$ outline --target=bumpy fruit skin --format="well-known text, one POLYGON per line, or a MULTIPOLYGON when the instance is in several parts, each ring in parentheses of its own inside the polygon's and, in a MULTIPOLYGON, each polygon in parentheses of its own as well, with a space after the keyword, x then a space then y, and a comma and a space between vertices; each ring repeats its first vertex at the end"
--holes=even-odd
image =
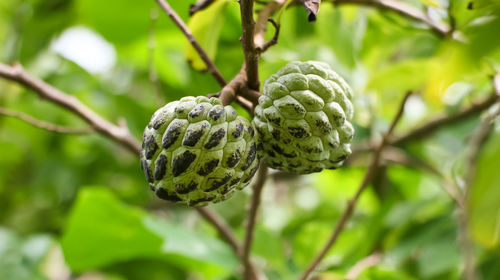
POLYGON ((266 80, 263 90, 263 94, 259 99, 259 103, 255 110, 254 124, 257 131, 258 140, 261 144, 260 152, 268 165, 273 168, 299 174, 305 174, 339 167, 351 152, 350 143, 353 137, 354 129, 350 122, 353 116, 352 91, 346 82, 325 63, 312 61, 290 63, 266 80))
POLYGON ((248 185, 258 168, 257 145, 254 139, 254 131, 250 122, 236 113, 235 109, 230 106, 222 106, 218 98, 197 97, 185 97, 180 100, 169 103, 155 112, 144 132, 141 153, 141 165, 151 188, 159 198, 175 202, 184 203, 190 206, 202 206, 212 202, 217 202, 230 198, 236 189, 241 189, 248 185))

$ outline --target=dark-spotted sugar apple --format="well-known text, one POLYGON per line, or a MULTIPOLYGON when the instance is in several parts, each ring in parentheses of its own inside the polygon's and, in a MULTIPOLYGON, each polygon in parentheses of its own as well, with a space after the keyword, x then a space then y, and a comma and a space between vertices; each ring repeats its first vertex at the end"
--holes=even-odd
POLYGON ((254 124, 257 131, 258 140, 261 144, 260 151, 267 165, 273 168, 299 174, 305 174, 339 167, 351 152, 350 145, 355 130, 349 121, 353 118, 352 91, 347 83, 325 63, 313 61, 305 62, 291 62, 266 80, 263 90, 263 94, 259 99, 259 103, 255 110, 254 124))
POLYGON ((252 126, 248 120, 238 115, 234 108, 230 106, 222 106, 218 98, 197 97, 185 97, 177 101, 169 103, 155 112, 144 132, 141 153, 141 166, 144 171, 150 187, 160 198, 174 202, 186 203, 190 206, 202 206, 209 203, 222 201, 230 197, 236 189, 241 189, 248 185, 258 168, 257 147, 252 126))

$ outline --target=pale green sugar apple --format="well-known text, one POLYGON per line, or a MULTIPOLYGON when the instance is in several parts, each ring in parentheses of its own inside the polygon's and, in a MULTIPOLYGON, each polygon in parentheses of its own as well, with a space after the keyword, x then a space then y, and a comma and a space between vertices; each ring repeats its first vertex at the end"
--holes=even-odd
POLYGON ((325 63, 313 61, 305 62, 291 62, 265 81, 262 95, 259 99, 259 103, 255 110, 254 124, 257 131, 258 140, 261 145, 259 150, 268 166, 277 169, 299 174, 305 174, 339 167, 351 152, 350 145, 355 130, 349 121, 353 118, 352 91, 347 83, 325 63))
POLYGON ((258 168, 257 147, 252 126, 248 120, 238 115, 234 108, 230 106, 222 106, 218 98, 197 97, 185 97, 177 101, 169 103, 155 112, 144 132, 141 153, 141 165, 144 171, 150 187, 156 194, 160 198, 174 202, 186 203, 190 206, 202 206, 212 202, 217 202, 230 198, 236 189, 241 189, 248 185, 258 168))

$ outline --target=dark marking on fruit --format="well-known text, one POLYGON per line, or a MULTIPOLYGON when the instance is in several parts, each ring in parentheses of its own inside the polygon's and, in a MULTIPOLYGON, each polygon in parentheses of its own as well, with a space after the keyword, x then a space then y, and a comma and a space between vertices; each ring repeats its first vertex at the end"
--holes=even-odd
POLYGON ((153 129, 157 130, 165 123, 165 119, 163 118, 160 118, 156 119, 153 123, 152 128, 153 126, 153 129))
POLYGON ((269 164, 273 167, 277 167, 275 168, 282 167, 283 167, 283 163, 281 162, 275 161, 271 161, 271 164, 269 164))
POLYGON ((211 134, 209 139, 205 145, 205 148, 208 149, 212 148, 216 146, 220 143, 221 139, 223 139, 225 135, 225 130, 224 128, 220 128, 220 129, 216 131, 211 134))
POLYGON ((217 189, 227 183, 232 177, 232 175, 230 174, 226 174, 222 179, 218 180, 214 180, 213 182, 208 189, 205 190, 205 192, 208 192, 213 191, 217 189))
POLYGON ((242 133, 244 128, 242 123, 238 123, 236 126, 235 130, 232 132, 232 136, 235 138, 236 138, 240 137, 242 133))
POLYGON ((229 185, 232 186, 236 185, 241 181, 242 177, 238 177, 234 178, 230 181, 229 185))
POLYGON ((180 183, 175 183, 174 186, 176 192, 180 194, 186 194, 197 189, 198 187, 198 183, 191 181, 188 185, 180 183))
POLYGON ((163 154, 160 154, 158 160, 156 161, 156 165, 154 175, 155 180, 161 180, 164 176, 166 172, 167 157, 163 154))
POLYGON ((328 133, 332 131, 332 127, 330 123, 322 120, 316 120, 315 123, 316 127, 318 127, 320 131, 324 134, 328 133))
POLYGON ((143 170, 145 174, 145 176, 148 182, 152 183, 153 182, 153 178, 151 169, 149 168, 146 160, 141 160, 141 165, 143 170))
POLYGON ((252 168, 249 173, 247 178, 242 182, 247 183, 248 183, 253 177, 257 171, 259 167, 260 166, 255 166, 257 167, 252 168))
POLYGON ((310 135, 304 128, 299 126, 300 127, 288 127, 288 131, 290 134, 291 135, 296 138, 304 138, 310 136, 310 135))
POLYGON ((330 160, 331 163, 337 163, 341 162, 347 158, 347 155, 343 155, 334 160, 330 160))
POLYGON ((252 126, 248 126, 247 128, 247 132, 249 133, 251 137, 254 137, 255 133, 254 128, 253 130, 252 126))
POLYGON ((347 157, 347 155, 344 155, 340 156, 338 159, 337 157, 337 161, 342 161, 346 159, 347 157))
POLYGON ((181 133, 181 128, 184 124, 180 122, 173 122, 168 128, 163 139, 163 140, 162 144, 163 148, 167 149, 176 142, 176 141, 179 137, 181 133))
POLYGON ((338 168, 339 167, 329 167, 326 169, 334 170, 338 168))
POLYGON ((232 168, 236 166, 240 160, 242 155, 239 149, 238 149, 230 155, 227 159, 226 163, 228 167, 232 168))
POLYGON ((290 109, 292 109, 297 113, 295 114, 301 115, 306 113, 305 107, 304 109, 301 105, 294 103, 287 103, 283 105, 278 108, 283 111, 288 111, 289 113, 290 109))
POLYGON ((228 193, 234 189, 228 186, 225 187, 220 191, 221 195, 222 193, 223 195, 228 193))
POLYGON ((201 125, 198 130, 188 130, 185 137, 184 138, 183 145, 185 146, 194 147, 199 140, 200 140, 203 135, 205 130, 208 126, 209 125, 205 123, 201 125))
POLYGON ((257 148, 255 142, 251 144, 248 155, 246 159, 245 164, 242 168, 241 166, 241 170, 243 170, 243 171, 249 168, 252 163, 255 159, 256 158, 257 148))
POLYGON ((213 172, 219 163, 219 159, 213 159, 213 160, 206 162, 196 173, 202 176, 205 176, 213 172))
POLYGON ((280 130, 276 129, 274 129, 271 133, 273 137, 275 140, 280 141, 281 135, 281 134, 280 130))
POLYGON ((182 199, 176 195, 174 194, 170 194, 164 189, 160 187, 156 189, 155 194, 161 199, 162 199, 174 202, 182 201, 182 199))
POLYGON ((192 206, 196 206, 201 203, 205 202, 209 202, 215 199, 217 197, 215 196, 211 196, 209 197, 205 197, 194 200, 189 201, 188 205, 194 207, 192 206))
POLYGON ((145 155, 146 159, 151 159, 156 151, 157 151, 158 147, 152 134, 146 140, 144 143, 145 143, 144 150, 145 148, 145 155))
POLYGON ((267 155, 272 157, 276 157, 276 153, 275 155, 274 151, 270 150, 268 152, 267 150, 267 155))
POLYGON ((193 153, 188 150, 181 154, 177 156, 173 159, 172 166, 172 172, 174 177, 176 177, 180 175, 186 171, 190 165, 196 158, 196 154, 193 153))
POLYGON ((272 144, 272 147, 277 153, 282 155, 288 158, 293 158, 297 157, 297 153, 294 151, 293 151, 290 153, 286 153, 280 146, 276 144, 272 144))
POLYGON ((266 115, 267 120, 272 123, 278 126, 280 126, 281 122, 281 118, 278 117, 272 118, 272 116, 268 115, 267 117, 266 115))
POLYGON ((304 146, 296 145, 299 147, 304 151, 308 153, 321 153, 322 151, 323 150, 316 146, 310 147, 312 146, 304 146))
POLYGON ((192 118, 195 118, 199 116, 205 112, 206 110, 205 106, 201 105, 203 106, 198 106, 194 108, 194 109, 189 112, 188 116, 192 118))
POLYGON ((215 106, 209 111, 208 116, 215 121, 217 121, 225 112, 225 111, 224 107, 215 106))

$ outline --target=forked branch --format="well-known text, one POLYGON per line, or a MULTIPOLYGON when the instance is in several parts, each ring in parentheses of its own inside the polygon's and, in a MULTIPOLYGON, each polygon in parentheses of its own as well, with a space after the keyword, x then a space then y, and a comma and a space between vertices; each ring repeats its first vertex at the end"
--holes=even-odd
POLYGON ((373 176, 379 165, 382 152, 387 143, 390 136, 403 114, 406 102, 411 94, 409 91, 405 96, 394 119, 393 120, 389 129, 385 134, 382 140, 375 151, 373 158, 361 184, 354 196, 348 203, 330 237, 326 244, 316 257, 313 260, 304 272, 299 278, 299 280, 306 280, 309 275, 314 271, 330 249, 335 243, 338 237, 344 228, 347 221, 349 219, 353 212, 357 202, 363 192, 370 183, 373 176))
POLYGON ((0 77, 16 82, 34 91, 41 98, 46 99, 66 109, 80 117, 90 125, 98 132, 112 139, 136 154, 139 154, 140 146, 138 142, 130 133, 128 128, 114 124, 106 120, 82 103, 76 98, 67 94, 37 78, 32 76, 24 70, 22 66, 18 64, 10 66, 0 63, 0 77))

